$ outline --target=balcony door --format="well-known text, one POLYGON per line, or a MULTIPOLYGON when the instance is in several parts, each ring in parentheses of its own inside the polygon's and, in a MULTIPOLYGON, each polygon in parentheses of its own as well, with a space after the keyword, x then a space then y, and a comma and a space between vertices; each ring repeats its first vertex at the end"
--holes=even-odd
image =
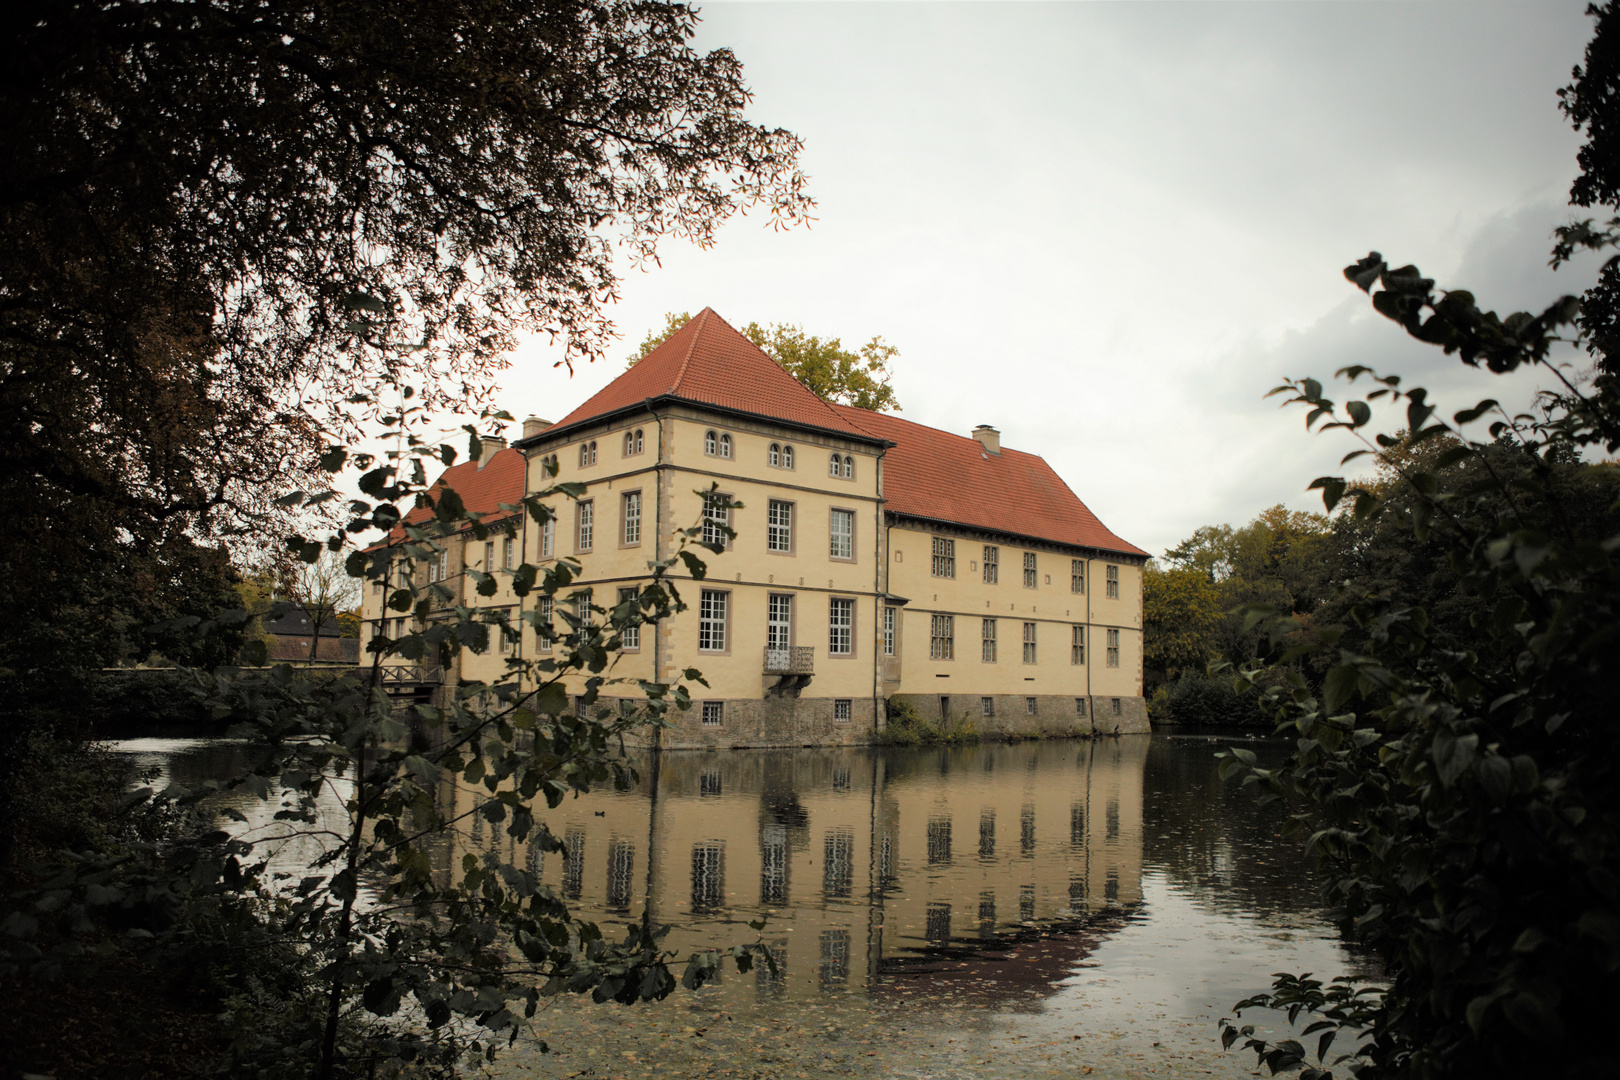
POLYGON ((772 670, 791 670, 790 648, 792 641, 792 595, 771 594, 768 599, 767 649, 772 670))

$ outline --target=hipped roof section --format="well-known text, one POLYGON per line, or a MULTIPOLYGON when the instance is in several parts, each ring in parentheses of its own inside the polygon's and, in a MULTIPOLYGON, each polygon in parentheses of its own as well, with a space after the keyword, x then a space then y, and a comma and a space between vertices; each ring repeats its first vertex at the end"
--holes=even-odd
POLYGON ((834 406, 817 396, 707 306, 645 357, 546 431, 513 444, 525 448, 581 425, 657 401, 672 399, 831 433, 870 443, 880 443, 882 438, 865 429, 834 406))
POLYGON ((1110 532, 1041 456, 1003 447, 998 455, 987 450, 977 439, 956 435, 890 415, 836 405, 852 421, 893 443, 883 459, 885 509, 890 513, 1067 545, 1143 557, 1149 554, 1110 532))
MULTIPOLYGON (((491 524, 512 515, 515 511, 502 510, 501 504, 518 505, 524 500, 527 481, 527 458, 521 451, 508 447, 497 451, 481 469, 475 459, 449 467, 430 485, 429 494, 436 497, 443 488, 454 489, 469 513, 481 514, 483 524, 491 524)), ((430 508, 416 506, 403 517, 403 524, 414 525, 432 518, 434 514, 430 508)), ((391 531, 388 538, 390 544, 403 540, 406 535, 402 524, 391 531)))

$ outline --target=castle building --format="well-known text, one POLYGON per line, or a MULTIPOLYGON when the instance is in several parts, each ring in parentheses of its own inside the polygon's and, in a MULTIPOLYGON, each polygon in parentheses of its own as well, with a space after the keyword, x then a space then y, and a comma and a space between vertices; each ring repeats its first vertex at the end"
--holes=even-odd
MULTIPOLYGON (((801 746, 869 743, 885 728, 887 702, 904 703, 932 723, 971 724, 986 735, 1148 730, 1142 687, 1141 570, 1148 554, 1111 533, 1039 456, 1003 447, 991 426, 961 437, 890 415, 830 404, 809 391, 711 309, 705 309, 634 366, 553 425, 532 418, 510 450, 492 444, 482 461, 449 469, 440 483, 485 482, 482 473, 523 455, 529 492, 566 482, 584 487, 578 498, 549 498, 558 519, 544 530, 527 520, 520 534, 521 559, 540 566, 570 556, 584 568, 565 602, 612 607, 648 582, 648 562, 671 558, 675 530, 703 527, 706 539, 722 539, 722 524, 736 531, 721 553, 697 550, 707 569, 700 581, 679 566, 671 573, 689 610, 627 641, 609 676, 669 683, 696 667, 709 685, 692 687, 702 700, 663 735, 664 746, 801 746)), ((445 581, 486 560, 498 575, 510 564, 503 549, 470 538, 452 548, 437 570, 445 581)), ((504 582, 493 598, 477 597, 468 584, 453 590, 467 602, 518 609, 504 582)), ((528 629, 508 648, 543 656, 551 643, 528 629)), ((479 668, 495 657, 466 660, 461 678, 489 678, 479 668)), ((492 510, 500 501, 486 492, 467 507, 492 510)))

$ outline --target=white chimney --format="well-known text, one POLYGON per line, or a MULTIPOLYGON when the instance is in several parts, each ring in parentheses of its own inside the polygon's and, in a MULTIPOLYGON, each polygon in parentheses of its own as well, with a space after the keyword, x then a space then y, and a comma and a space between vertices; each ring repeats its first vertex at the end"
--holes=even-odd
POLYGON ((1000 455, 1001 451, 998 430, 988 425, 981 424, 972 431, 972 437, 981 443, 985 450, 993 454, 1000 455))
POLYGON ((507 441, 503 436, 484 435, 480 437, 481 447, 481 452, 477 468, 483 468, 492 458, 495 454, 506 447, 507 441))
POLYGON ((523 438, 527 439, 542 433, 553 425, 551 421, 532 415, 523 420, 523 438))

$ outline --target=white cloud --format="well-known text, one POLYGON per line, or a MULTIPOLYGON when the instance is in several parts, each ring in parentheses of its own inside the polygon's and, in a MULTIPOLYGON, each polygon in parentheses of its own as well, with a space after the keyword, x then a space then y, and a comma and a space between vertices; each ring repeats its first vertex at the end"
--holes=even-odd
MULTIPOLYGON (((908 418, 963 433, 981 421, 1001 427, 1006 444, 1043 454, 1116 532, 1152 551, 1173 544, 1204 522, 1245 519, 1273 502, 1313 506, 1302 486, 1336 462, 1344 447, 1302 434, 1300 416, 1259 399, 1282 374, 1326 374, 1350 361, 1411 372, 1448 397, 1470 393, 1457 363, 1403 340, 1338 273, 1372 247, 1503 308, 1536 304, 1579 285, 1543 266, 1573 171, 1577 137, 1557 113, 1555 96, 1591 33, 1580 2, 1531 4, 1219 5, 720 4, 707 7, 699 47, 733 46, 757 95, 753 116, 800 133, 820 219, 812 228, 773 234, 755 217, 729 224, 715 249, 665 248, 662 269, 628 275, 615 316, 630 348, 669 311, 713 306, 731 321, 790 321, 855 342, 879 333, 902 349, 895 381, 908 418)), ((540 343, 521 348, 503 382, 502 404, 515 415, 561 416, 622 370, 617 361, 566 375, 540 343)))

